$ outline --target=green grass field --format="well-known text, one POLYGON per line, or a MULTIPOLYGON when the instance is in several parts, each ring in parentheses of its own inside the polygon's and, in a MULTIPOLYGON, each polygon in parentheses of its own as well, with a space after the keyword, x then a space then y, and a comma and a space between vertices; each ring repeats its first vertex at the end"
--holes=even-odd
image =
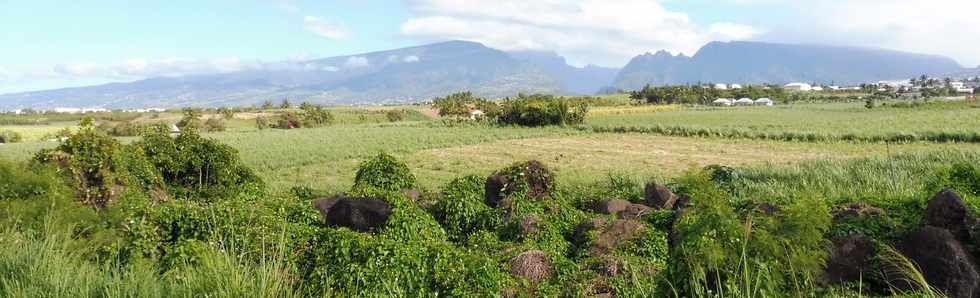
MULTIPOLYGON (((959 193, 972 215, 980 211, 980 142, 970 138, 980 133, 980 107, 964 102, 867 109, 860 103, 804 104, 732 108, 634 105, 621 95, 600 98, 583 125, 528 128, 439 120, 427 107, 331 108, 336 121, 328 126, 287 130, 256 127, 256 117, 273 117, 279 110, 240 113, 226 121, 227 131, 202 134, 213 144, 185 143, 157 156, 153 164, 124 153, 150 152, 132 137, 75 145, 98 154, 100 146, 118 146, 109 163, 85 171, 53 171, 25 166, 37 151, 60 145, 42 137, 77 123, 64 121, 40 125, 10 124, 0 128, 20 131, 27 141, 0 146, 0 297, 243 297, 361 297, 581 297, 612 293, 617 297, 857 297, 898 294, 914 297, 944 297, 928 287, 905 292, 888 286, 884 277, 870 275, 867 282, 828 285, 822 272, 833 236, 863 235, 883 249, 871 269, 910 268, 898 273, 915 277, 923 271, 904 257, 889 258, 887 253, 903 236, 921 227, 926 201, 945 186, 959 193), (385 226, 364 232, 324 225, 320 213, 310 207, 314 199, 337 193, 380 200, 393 208, 385 226), (603 211, 607 198, 647 204, 644 185, 656 181, 691 200, 684 208, 642 211, 632 218, 603 211), (882 209, 883 215, 836 221, 831 209, 848 203, 866 203, 882 209), (488 199, 487 176, 498 172, 519 183, 493 207, 488 199), (535 282, 518 274, 530 262, 520 258, 531 251, 546 256, 548 268, 533 272, 550 276, 535 282), (99 211, 79 203, 80 197, 107 191, 111 203, 99 211), (544 198, 532 195, 531 181, 552 181, 544 198), (511 165, 528 160, 542 161, 548 173, 532 171, 532 164, 511 165), (387 110, 406 109, 402 121, 389 122, 387 110), (105 189, 80 186, 94 181, 110 184, 105 189), (402 193, 404 187, 420 191, 417 199, 402 193), (230 160, 219 143, 237 151, 230 160), (709 164, 732 167, 704 171, 709 164), (774 205, 770 216, 761 203, 774 205)), ((125 115, 129 121, 171 123, 181 119, 177 112, 157 115, 125 115)), ((162 137, 155 144, 167 149, 173 139, 162 137)), ((970 254, 978 242, 969 239, 970 254)))

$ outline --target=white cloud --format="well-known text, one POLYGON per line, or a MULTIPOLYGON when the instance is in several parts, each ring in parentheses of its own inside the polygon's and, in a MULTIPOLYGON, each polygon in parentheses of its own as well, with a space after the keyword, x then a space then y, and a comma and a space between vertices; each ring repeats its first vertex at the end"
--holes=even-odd
MULTIPOLYGON (((700 27, 690 20, 687 14, 668 11, 656 1, 646 0, 561 0, 539 1, 513 0, 482 1, 476 0, 408 0, 408 6, 415 16, 401 25, 401 34, 423 40, 439 40, 456 39, 480 42, 492 47, 507 50, 553 50, 565 56, 574 64, 594 63, 604 65, 621 65, 633 57, 644 52, 666 49, 674 53, 682 52, 692 54, 705 43, 714 39, 731 37, 712 33, 700 27)), ((747 36, 746 31, 737 31, 739 38, 747 36)))
POLYGON ((306 30, 328 39, 342 39, 347 38, 350 34, 349 30, 345 27, 314 16, 305 16, 303 19, 304 27, 306 30))
POLYGON ((326 66, 322 68, 322 70, 330 72, 334 72, 339 71, 339 68, 332 66, 326 66))
POLYGON ((411 55, 403 58, 403 62, 408 63, 412 63, 420 61, 420 58, 417 56, 411 55))
POLYGON ((344 65, 347 68, 356 68, 369 66, 370 64, 369 60, 365 57, 357 56, 350 56, 346 61, 344 65))
POLYGON ((836 37, 832 42, 840 42, 855 43, 860 45, 890 48, 927 53, 948 55, 972 66, 980 63, 980 53, 975 49, 980 43, 980 19, 976 13, 980 8, 980 1, 968 0, 935 0, 931 1, 911 0, 862 0, 842 1, 820 0, 814 3, 815 8, 806 10, 808 19, 803 21, 812 21, 817 29, 836 37), (826 11, 833 11, 834 18, 826 18, 826 11))
POLYGON ((715 23, 709 27, 709 32, 715 34, 719 39, 732 40, 745 40, 757 36, 762 31, 751 26, 732 23, 715 23))

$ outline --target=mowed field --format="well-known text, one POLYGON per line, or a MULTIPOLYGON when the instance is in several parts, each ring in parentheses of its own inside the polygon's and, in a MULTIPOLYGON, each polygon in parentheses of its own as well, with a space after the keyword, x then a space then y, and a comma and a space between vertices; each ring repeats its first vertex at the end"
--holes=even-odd
MULTIPOLYGON (((599 132, 581 127, 524 128, 477 125, 447 125, 427 114, 424 108, 405 107, 407 118, 399 122, 386 122, 383 108, 333 108, 337 123, 328 127, 296 130, 255 129, 254 118, 263 114, 241 113, 228 122, 228 131, 206 135, 239 150, 244 161, 251 166, 275 189, 284 190, 296 185, 337 191, 349 188, 359 162, 380 152, 387 152, 407 161, 424 187, 434 189, 455 177, 471 174, 484 175, 518 161, 536 159, 543 161, 556 171, 561 183, 582 184, 600 181, 609 174, 627 173, 639 179, 671 176, 688 169, 713 164, 740 166, 784 166, 819 160, 842 160, 873 156, 942 151, 980 152, 980 144, 969 142, 949 142, 793 141, 732 137, 684 137, 662 134, 619 132, 599 132)), ((619 106, 594 108, 584 127, 663 126, 698 129, 759 131, 777 133, 818 133, 824 135, 857 135, 869 137, 905 133, 923 134, 940 133, 977 134, 980 130, 980 109, 974 104, 958 103, 935 108, 877 108, 869 111, 860 103, 836 103, 832 104, 800 104, 770 107, 695 108, 676 106, 619 106)), ((27 126, 0 126, 4 129, 39 132, 29 134, 26 143, 0 145, 0 158, 26 160, 37 150, 55 146, 57 142, 40 142, 41 131, 54 131, 72 124, 65 122, 61 125, 27 126)))

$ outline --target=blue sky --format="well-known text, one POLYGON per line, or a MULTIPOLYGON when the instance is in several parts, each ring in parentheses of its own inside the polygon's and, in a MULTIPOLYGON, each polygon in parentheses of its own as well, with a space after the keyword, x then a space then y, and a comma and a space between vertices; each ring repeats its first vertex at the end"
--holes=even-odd
POLYGON ((775 0, 504 0, 487 1, 467 0, 333 0, 319 1, 285 0, 58 1, 42 0, 0 0, 0 93, 4 93, 136 80, 149 77, 233 71, 270 62, 354 54, 453 39, 473 40, 504 50, 525 49, 556 51, 575 65, 595 64, 620 67, 633 56, 662 49, 690 55, 709 40, 751 40, 822 43, 880 47, 946 55, 970 67, 980 63, 980 55, 974 50, 980 43, 980 19, 968 11, 980 11, 980 4, 962 0, 935 0, 927 3, 917 0, 813 0, 809 1, 775 0))

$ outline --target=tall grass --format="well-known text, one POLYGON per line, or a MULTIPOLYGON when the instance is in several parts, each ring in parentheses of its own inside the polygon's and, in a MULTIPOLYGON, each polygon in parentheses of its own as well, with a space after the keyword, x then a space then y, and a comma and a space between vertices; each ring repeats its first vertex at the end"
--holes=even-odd
POLYGON ((149 261, 139 261, 129 264, 117 265, 90 260, 72 248, 75 241, 65 230, 48 226, 39 234, 26 233, 9 228, 0 234, 0 296, 9 297, 300 297, 300 292, 293 286, 288 265, 279 255, 273 254, 256 263, 247 260, 244 256, 216 247, 203 254, 195 265, 189 264, 172 273, 164 274, 149 261))

